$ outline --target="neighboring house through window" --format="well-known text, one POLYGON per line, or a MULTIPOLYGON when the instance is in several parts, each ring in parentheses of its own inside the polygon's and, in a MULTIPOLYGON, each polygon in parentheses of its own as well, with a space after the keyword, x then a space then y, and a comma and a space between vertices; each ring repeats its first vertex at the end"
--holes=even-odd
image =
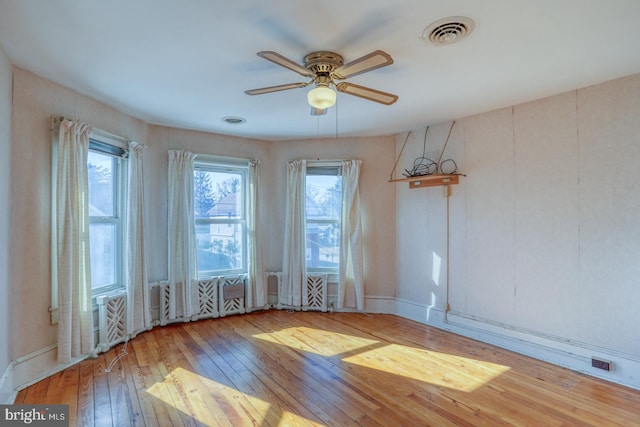
POLYGON ((196 232, 196 246, 198 273, 198 278, 206 278, 219 275, 247 273, 247 196, 246 192, 248 167, 244 165, 228 164, 212 161, 196 160, 194 168, 194 176, 193 180, 194 190, 194 213, 196 232))
POLYGON ((312 163, 307 165, 305 195, 306 235, 306 261, 307 271, 312 272, 338 273, 340 254, 340 240, 342 193, 342 186, 341 167, 331 163, 315 165, 312 163))

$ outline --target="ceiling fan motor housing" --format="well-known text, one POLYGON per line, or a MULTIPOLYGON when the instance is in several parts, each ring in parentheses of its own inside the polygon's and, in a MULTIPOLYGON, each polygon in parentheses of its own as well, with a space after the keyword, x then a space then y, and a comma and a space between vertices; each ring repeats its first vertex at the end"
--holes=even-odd
POLYGON ((325 51, 320 51, 316 52, 312 52, 304 57, 304 66, 317 75, 330 75, 331 72, 337 68, 343 65, 343 57, 337 53, 325 51))

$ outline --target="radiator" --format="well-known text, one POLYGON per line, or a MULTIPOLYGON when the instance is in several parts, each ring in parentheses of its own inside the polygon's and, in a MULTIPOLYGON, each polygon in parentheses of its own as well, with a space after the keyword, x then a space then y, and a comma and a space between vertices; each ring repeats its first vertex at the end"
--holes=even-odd
POLYGON ((245 307, 245 296, 247 283, 247 279, 246 275, 237 275, 235 276, 221 276, 217 278, 218 282, 219 296, 219 313, 221 317, 231 314, 242 314, 246 312, 245 307))
POLYGON ((201 280, 194 280, 191 282, 193 290, 194 298, 193 304, 194 312, 191 317, 187 318, 179 314, 180 310, 175 308, 176 315, 172 316, 171 303, 176 298, 175 289, 167 280, 149 283, 149 289, 158 288, 158 318, 154 321, 161 326, 171 323, 218 317, 220 314, 218 308, 218 277, 213 278, 201 280))
POLYGON ((314 310, 318 310, 323 312, 327 312, 327 274, 316 274, 314 275, 307 275, 306 282, 306 287, 303 294, 303 304, 302 311, 314 310))
POLYGON ((105 352, 114 345, 126 340, 126 294, 124 291, 117 294, 97 297, 96 299, 99 311, 99 342, 97 347, 99 352, 105 352))
POLYGON ((165 326, 172 321, 170 317, 171 295, 171 289, 168 281, 157 281, 148 283, 149 289, 149 294, 152 301, 157 301, 157 305, 153 304, 151 308, 152 313, 157 313, 157 315, 153 316, 153 321, 154 325, 165 326), (152 292, 157 288, 157 293, 152 292), (157 300, 155 297, 157 294, 157 300))
POLYGON ((282 281, 282 272, 268 272, 267 275, 268 301, 271 308, 277 307, 279 302, 278 297, 282 281))
POLYGON ((158 316, 154 324, 162 326, 172 323, 185 321, 185 318, 177 313, 175 298, 175 288, 168 281, 164 280, 162 281, 151 282, 147 285, 150 287, 150 295, 151 293, 151 289, 157 288, 158 301, 158 305, 156 309, 158 313, 158 316))
MULTIPOLYGON (((278 309, 291 308, 300 308, 304 311, 315 310, 325 312, 327 311, 328 301, 328 294, 327 290, 328 278, 327 274, 320 273, 316 274, 308 274, 306 278, 306 283, 303 290, 302 299, 302 307, 291 307, 278 303, 277 306, 278 309)), ((276 277, 277 281, 277 289, 279 294, 283 292, 282 272, 270 272, 267 277, 276 277)), ((277 297, 275 301, 280 301, 277 297)))
POLYGON ((213 279, 202 280, 198 280, 193 283, 196 287, 197 303, 197 311, 192 318, 194 320, 208 318, 215 318, 219 316, 218 301, 218 278, 211 278, 213 279))

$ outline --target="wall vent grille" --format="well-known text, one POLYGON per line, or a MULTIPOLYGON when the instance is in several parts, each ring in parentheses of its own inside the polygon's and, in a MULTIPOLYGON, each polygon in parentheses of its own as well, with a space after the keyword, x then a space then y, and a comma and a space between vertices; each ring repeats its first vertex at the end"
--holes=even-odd
POLYGON ((475 27, 474 21, 469 18, 457 16, 453 17, 445 18, 434 22, 425 28, 422 34, 422 39, 427 40, 437 45, 443 45, 455 43, 467 37, 472 32, 475 27))

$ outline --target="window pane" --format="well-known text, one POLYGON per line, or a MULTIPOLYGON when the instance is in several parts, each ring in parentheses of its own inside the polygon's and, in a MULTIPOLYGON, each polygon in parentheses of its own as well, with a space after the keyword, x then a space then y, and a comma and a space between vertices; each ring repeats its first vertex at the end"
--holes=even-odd
POLYGON ((244 271, 246 268, 245 251, 246 234, 244 196, 245 174, 243 170, 219 168, 213 165, 209 168, 205 167, 194 170, 194 213, 196 221, 196 237, 198 272, 201 277, 206 277, 228 271, 244 271))
POLYGON ((307 268, 330 268, 337 269, 339 265, 340 226, 339 223, 320 224, 311 222, 307 222, 306 227, 306 256, 307 268))
POLYGON ((197 252, 198 272, 212 272, 222 270, 228 270, 243 269, 243 258, 244 251, 243 244, 244 223, 233 223, 227 224, 216 223, 214 224, 197 224, 196 229, 197 252))
POLYGON ((194 173, 194 211, 196 219, 225 219, 223 218, 236 219, 243 218, 243 208, 242 175, 238 173, 205 171, 206 170, 196 170, 194 173))
POLYGON ((340 226, 341 216, 341 175, 314 175, 312 171, 306 177, 306 195, 305 199, 306 219, 306 256, 307 268, 312 269, 324 268, 338 269, 339 265, 340 226))
POLYGON ((305 205, 307 221, 314 220, 329 220, 340 221, 341 215, 341 175, 306 175, 306 192, 305 205))
POLYGON ((114 216, 114 193, 115 186, 114 171, 115 169, 114 164, 115 160, 113 157, 89 151, 88 158, 88 176, 89 198, 89 215, 96 217, 105 217, 114 216))
POLYGON ((115 224, 103 223, 92 223, 89 228, 90 234, 90 253, 91 273, 92 289, 107 285, 115 284, 116 280, 116 228, 115 224))

